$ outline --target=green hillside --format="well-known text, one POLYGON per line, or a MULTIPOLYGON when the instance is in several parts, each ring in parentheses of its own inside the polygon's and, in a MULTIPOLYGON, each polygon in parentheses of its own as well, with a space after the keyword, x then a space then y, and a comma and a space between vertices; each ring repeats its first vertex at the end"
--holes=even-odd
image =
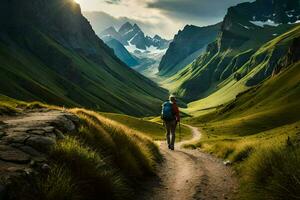
POLYGON ((299 170, 294 167, 299 165, 299 150, 300 104, 299 100, 300 96, 300 54, 299 56, 300 26, 265 44, 255 55, 258 56, 267 52, 274 52, 277 48, 289 46, 286 54, 282 57, 275 70, 272 76, 261 84, 251 88, 240 94, 232 101, 221 106, 210 109, 210 113, 204 113, 200 116, 190 119, 189 123, 201 127, 203 135, 202 140, 190 146, 194 147, 199 147, 208 152, 214 153, 220 157, 233 163, 238 173, 241 180, 241 199, 292 199, 296 196, 299 197, 299 189, 300 185, 297 180, 300 176, 299 170))
MULTIPOLYGON (((188 108, 183 110, 186 112, 194 116, 198 116, 214 110, 218 107, 233 100, 238 94, 251 88, 251 82, 259 80, 260 81, 264 80, 264 72, 269 70, 270 76, 274 73, 276 73, 277 68, 283 64, 285 56, 288 52, 289 48, 292 44, 294 39, 300 36, 300 25, 291 30, 275 38, 261 46, 255 53, 251 54, 251 57, 245 61, 244 60, 245 64, 241 67, 233 74, 225 80, 214 84, 214 89, 208 90, 205 94, 206 97, 188 104, 188 108), (237 74, 243 74, 240 78, 236 78, 237 74)), ((174 81, 164 85, 168 88, 174 89, 174 85, 178 82, 174 81)), ((183 81, 186 77, 186 82, 189 82, 188 76, 179 79, 183 81)), ((195 87, 200 87, 201 85, 195 83, 195 87)), ((205 80, 205 77, 200 76, 205 80)), ((186 69, 188 72, 189 68, 186 69)))
POLYGON ((230 93, 236 95, 247 87, 256 85, 271 76, 277 64, 283 55, 285 55, 287 48, 283 45, 271 51, 264 51, 261 47, 269 41, 290 30, 297 26, 295 23, 296 18, 292 18, 288 21, 284 18, 279 18, 275 17, 274 22, 270 19, 265 19, 271 12, 280 13, 293 8, 298 12, 300 5, 298 1, 285 1, 280 2, 278 1, 256 1, 252 3, 243 3, 233 7, 229 8, 227 13, 222 23, 221 31, 216 41, 208 45, 206 52, 191 64, 187 66, 175 75, 167 80, 163 82, 164 87, 171 88, 172 92, 177 94, 188 102, 195 101, 206 97, 228 85, 227 83, 235 85, 237 81, 241 89, 232 89, 230 93), (270 25, 259 25, 258 22, 265 22, 268 20, 274 23, 270 25), (281 3, 286 3, 286 7, 280 8, 281 3), (243 83, 239 84, 241 79, 243 83))
POLYGON ((0 31, 0 93, 22 100, 31 101, 35 100, 63 106, 80 106, 105 111, 124 113, 141 116, 157 114, 160 103, 167 95, 166 91, 160 88, 154 83, 123 64, 113 53, 95 34, 88 22, 81 14, 80 7, 71 0, 55 1, 48 3, 33 3, 33 6, 26 6, 24 2, 11 1, 3 3, 1 7, 2 15, 6 16, 8 20, 1 18, 0 23, 3 28, 0 31), (16 14, 10 16, 11 12, 16 14), (21 12, 18 8, 22 8, 21 12))

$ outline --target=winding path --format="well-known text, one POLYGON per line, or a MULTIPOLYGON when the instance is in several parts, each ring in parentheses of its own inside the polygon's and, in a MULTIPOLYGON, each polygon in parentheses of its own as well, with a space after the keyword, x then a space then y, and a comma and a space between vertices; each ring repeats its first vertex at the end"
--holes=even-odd
POLYGON ((147 188, 152 188, 151 191, 147 191, 142 195, 141 199, 162 200, 208 200, 215 199, 219 200, 226 199, 232 199, 237 188, 237 181, 233 174, 233 172, 230 167, 225 166, 222 161, 208 154, 195 150, 189 150, 181 148, 183 144, 201 139, 201 135, 197 127, 188 126, 192 129, 193 137, 191 140, 178 143, 175 151, 169 151, 165 142, 160 142, 160 149, 165 159, 159 171, 158 179, 150 181, 148 186, 146 182, 147 188))

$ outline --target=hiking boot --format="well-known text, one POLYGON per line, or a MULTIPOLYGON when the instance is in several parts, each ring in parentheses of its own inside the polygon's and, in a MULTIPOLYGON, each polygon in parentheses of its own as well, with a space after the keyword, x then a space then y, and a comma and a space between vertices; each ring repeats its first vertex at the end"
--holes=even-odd
POLYGON ((169 143, 168 148, 169 149, 171 149, 171 145, 169 143))
POLYGON ((170 146, 170 148, 173 152, 174 150, 174 146, 170 146))

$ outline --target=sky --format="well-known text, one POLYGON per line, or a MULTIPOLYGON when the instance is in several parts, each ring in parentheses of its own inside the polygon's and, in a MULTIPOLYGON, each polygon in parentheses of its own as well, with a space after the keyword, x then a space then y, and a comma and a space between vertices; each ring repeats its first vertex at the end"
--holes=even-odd
POLYGON ((220 22, 225 15, 228 7, 233 6, 239 3, 249 1, 251 0, 74 0, 80 4, 83 11, 99 11, 104 12, 118 19, 119 18, 126 17, 135 21, 139 21, 142 23, 147 25, 147 34, 151 35, 158 34, 168 39, 172 39, 175 34, 187 24, 191 24, 199 26, 211 25, 220 22))

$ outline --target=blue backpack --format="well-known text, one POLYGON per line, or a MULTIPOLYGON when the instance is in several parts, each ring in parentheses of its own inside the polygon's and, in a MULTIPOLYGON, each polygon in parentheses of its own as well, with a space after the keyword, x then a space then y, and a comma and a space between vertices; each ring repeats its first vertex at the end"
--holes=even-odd
POLYGON ((162 110, 161 117, 162 119, 167 121, 171 121, 175 119, 175 116, 173 112, 173 104, 170 102, 169 101, 165 102, 162 106, 162 110))

